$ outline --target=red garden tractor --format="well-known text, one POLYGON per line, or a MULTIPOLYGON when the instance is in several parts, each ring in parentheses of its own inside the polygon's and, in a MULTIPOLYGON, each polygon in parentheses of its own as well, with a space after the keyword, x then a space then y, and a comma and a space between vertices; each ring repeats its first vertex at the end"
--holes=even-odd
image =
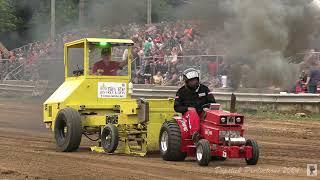
MULTIPOLYGON (((195 145, 191 138, 189 131, 189 124, 188 120, 178 116, 173 117, 173 120, 164 122, 160 131, 159 145, 161 154, 164 160, 171 161, 183 161, 188 156, 196 156, 196 159, 199 165, 203 166, 207 166, 212 159, 217 159, 224 160, 228 158, 244 158, 248 165, 256 165, 259 158, 259 150, 257 142, 254 140, 244 138, 244 131, 243 126, 244 120, 244 116, 231 110, 229 111, 220 110, 220 104, 208 104, 204 106, 204 116, 202 116, 200 124, 200 140, 195 145)), ((235 105, 235 96, 233 104, 231 100, 231 107, 235 105)), ((230 109, 235 109, 234 107, 230 109)))

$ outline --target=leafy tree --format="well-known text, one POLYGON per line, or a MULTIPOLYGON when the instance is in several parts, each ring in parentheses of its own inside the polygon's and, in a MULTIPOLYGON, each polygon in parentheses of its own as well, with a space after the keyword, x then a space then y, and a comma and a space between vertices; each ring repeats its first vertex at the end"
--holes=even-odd
POLYGON ((166 1, 166 3, 174 7, 177 7, 185 4, 185 2, 186 4, 188 0, 164 0, 162 1, 166 1))
MULTIPOLYGON (((19 46, 36 39, 43 39, 47 37, 50 31, 51 15, 51 0, 0 0, 0 41, 3 41, 7 46, 12 47, 19 46)), ((147 14, 146 9, 146 0, 87 0, 87 9, 91 15, 88 19, 88 25, 97 25, 129 23, 132 22, 145 23, 147 14)), ((57 33, 65 31, 71 27, 77 27, 78 23, 79 4, 80 0, 56 0, 56 31, 57 33)), ((152 22, 158 22, 166 20, 174 20, 175 18, 174 13, 177 7, 183 6, 188 0, 152 0, 152 22)))
POLYGON ((10 30, 12 30, 16 29, 18 24, 20 23, 20 19, 19 19, 15 16, 15 12, 13 6, 13 4, 8 0, 0 0, 0 33, 10 30))
POLYGON ((186 4, 189 0, 153 0, 152 3, 152 21, 155 22, 166 21, 175 20, 176 18, 176 14, 177 8, 181 7, 186 4))
MULTIPOLYGON (((77 23, 78 17, 78 6, 79 0, 57 0, 55 5, 56 11, 55 15, 56 27, 57 31, 62 30, 61 28, 65 27, 67 25, 73 25, 77 23)), ((37 0, 38 2, 36 7, 34 7, 33 15, 31 20, 30 23, 31 26, 38 26, 42 30, 46 29, 48 30, 50 29, 51 15, 51 2, 49 1, 37 0)))

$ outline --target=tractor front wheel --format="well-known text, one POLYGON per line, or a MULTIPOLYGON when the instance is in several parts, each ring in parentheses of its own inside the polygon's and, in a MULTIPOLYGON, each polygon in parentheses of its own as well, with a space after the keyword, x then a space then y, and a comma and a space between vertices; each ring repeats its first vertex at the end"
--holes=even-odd
POLYGON ((252 148, 252 158, 247 158, 245 159, 247 164, 250 165, 256 165, 258 161, 259 157, 259 148, 257 142, 254 140, 249 140, 251 139, 247 140, 246 145, 247 146, 251 146, 252 148))
POLYGON ((167 161, 182 161, 186 158, 187 154, 183 152, 182 153, 180 149, 181 147, 181 135, 179 126, 176 121, 166 121, 162 126, 160 131, 159 146, 160 152, 162 156, 163 159, 167 161))
POLYGON ((200 139, 196 146, 196 157, 197 161, 200 166, 208 166, 209 163, 211 159, 211 152, 210 145, 209 141, 205 139, 200 139))
POLYGON ((54 133, 56 142, 57 145, 62 152, 69 152, 76 151, 78 148, 81 142, 82 133, 82 129, 81 120, 79 112, 74 109, 70 108, 66 108, 59 111, 57 117, 55 121, 54 133))
POLYGON ((118 147, 119 137, 118 130, 116 126, 112 124, 107 124, 104 128, 101 135, 101 145, 105 151, 109 153, 113 153, 117 148, 118 147))

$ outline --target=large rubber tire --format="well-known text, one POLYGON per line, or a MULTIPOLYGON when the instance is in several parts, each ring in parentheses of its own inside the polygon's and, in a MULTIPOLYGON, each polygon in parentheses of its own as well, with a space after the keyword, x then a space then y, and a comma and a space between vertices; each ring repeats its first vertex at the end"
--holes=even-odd
POLYGON ((55 121, 55 124, 54 131, 56 143, 59 148, 62 152, 70 152, 75 151, 78 149, 81 142, 82 132, 82 127, 81 120, 79 112, 74 109, 70 108, 66 108, 59 111, 55 121))
POLYGON ((247 158, 245 159, 248 166, 249 165, 256 165, 258 161, 259 157, 259 148, 257 142, 255 140, 251 140, 249 138, 246 142, 246 146, 252 146, 252 158, 248 159, 247 158))
POLYGON ((119 135, 118 130, 116 126, 112 124, 107 124, 104 128, 101 135, 101 145, 105 151, 105 152, 112 153, 117 149, 119 140, 119 135))
POLYGON ((167 161, 182 161, 186 158, 187 154, 188 153, 181 152, 180 147, 181 149, 181 135, 179 126, 176 121, 167 121, 163 123, 163 124, 160 131, 159 142, 159 147, 162 158, 167 161))
POLYGON ((209 141, 205 139, 200 139, 196 146, 196 157, 197 161, 200 166, 208 166, 209 163, 211 159, 211 152, 210 145, 209 141))

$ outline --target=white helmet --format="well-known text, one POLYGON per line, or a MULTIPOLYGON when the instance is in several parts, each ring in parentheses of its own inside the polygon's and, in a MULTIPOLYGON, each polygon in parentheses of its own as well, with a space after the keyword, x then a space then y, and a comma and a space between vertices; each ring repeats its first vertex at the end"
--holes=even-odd
POLYGON ((187 80, 195 78, 199 78, 199 74, 197 70, 193 68, 190 68, 186 69, 183 73, 183 77, 184 75, 185 80, 187 80))

